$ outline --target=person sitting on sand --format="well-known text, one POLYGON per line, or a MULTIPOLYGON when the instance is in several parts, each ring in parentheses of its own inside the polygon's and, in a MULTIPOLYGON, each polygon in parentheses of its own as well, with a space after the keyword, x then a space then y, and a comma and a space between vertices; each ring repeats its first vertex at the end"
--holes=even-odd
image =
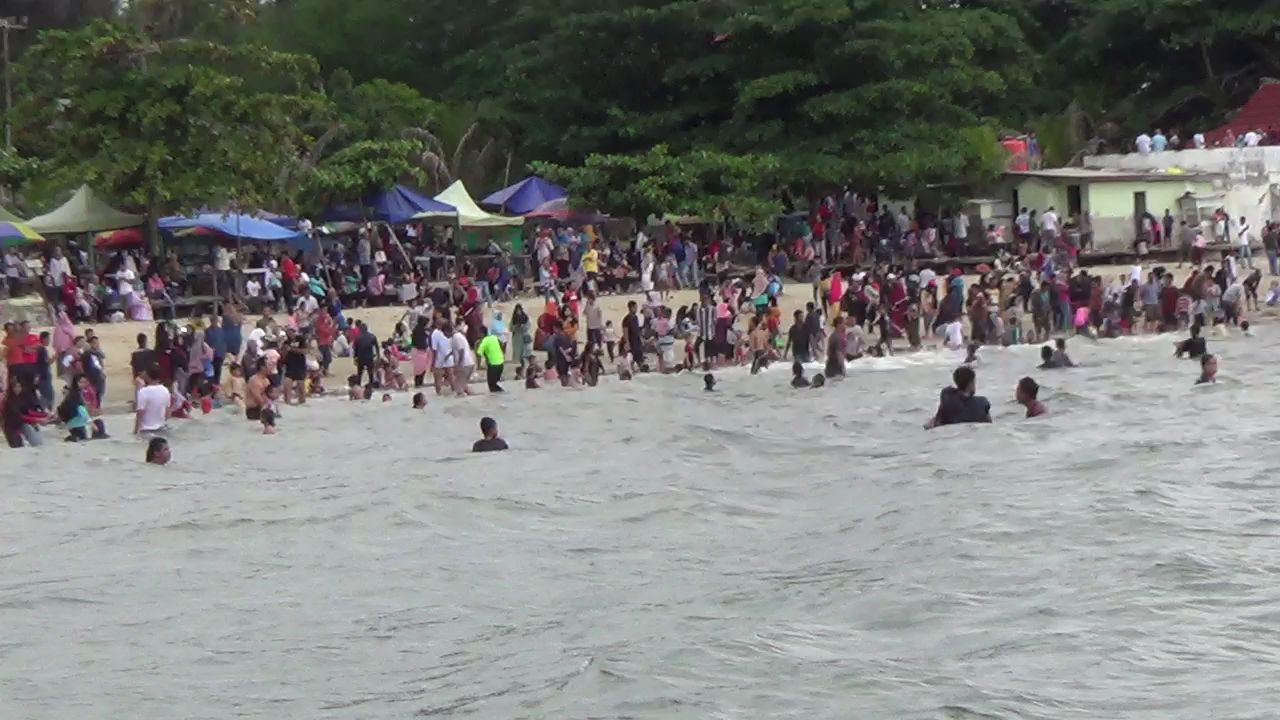
POLYGON ((505 441, 499 437, 496 421, 490 417, 483 417, 480 422, 480 427, 482 434, 482 438, 474 443, 472 450, 474 452, 481 452, 504 451, 509 449, 505 441))
POLYGON ((171 453, 169 444, 165 438, 159 437, 153 437, 149 442, 145 456, 146 464, 167 465, 171 458, 171 453))
POLYGON ((792 367, 793 377, 790 384, 794 388, 806 388, 811 386, 811 382, 804 376, 804 368, 801 362, 798 360, 794 362, 792 367))
POLYGON ((984 397, 976 395, 976 374, 973 369, 967 366, 961 366, 953 372, 953 387, 945 388, 941 391, 939 405, 934 417, 924 425, 926 429, 953 424, 974 423, 990 423, 990 402, 984 397))
POLYGON ((1200 376, 1196 382, 1197 385, 1202 384, 1212 384, 1216 383, 1216 377, 1218 370, 1218 365, 1217 358, 1212 354, 1206 353, 1201 356, 1201 372, 1200 376))
POLYGON ((1026 418, 1032 418, 1047 414, 1047 407, 1038 400, 1039 385, 1032 377, 1024 377, 1018 383, 1015 393, 1015 400, 1026 408, 1026 418))

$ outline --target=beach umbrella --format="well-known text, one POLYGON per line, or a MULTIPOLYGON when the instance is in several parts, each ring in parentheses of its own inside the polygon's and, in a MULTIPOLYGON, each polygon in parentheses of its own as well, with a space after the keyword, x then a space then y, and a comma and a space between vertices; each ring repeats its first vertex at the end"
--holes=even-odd
POLYGON ((24 223, 18 222, 0 222, 0 246, 9 247, 44 241, 43 237, 24 223))

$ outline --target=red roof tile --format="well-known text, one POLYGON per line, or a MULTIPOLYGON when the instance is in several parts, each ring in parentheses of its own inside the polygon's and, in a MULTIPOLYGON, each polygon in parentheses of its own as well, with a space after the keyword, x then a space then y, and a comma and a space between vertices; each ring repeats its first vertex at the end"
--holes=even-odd
POLYGON ((1253 130, 1264 129, 1271 135, 1273 130, 1280 130, 1280 82, 1272 81, 1265 81, 1250 99, 1235 114, 1226 124, 1205 133, 1206 139, 1211 146, 1220 141, 1230 129, 1236 137, 1253 130))

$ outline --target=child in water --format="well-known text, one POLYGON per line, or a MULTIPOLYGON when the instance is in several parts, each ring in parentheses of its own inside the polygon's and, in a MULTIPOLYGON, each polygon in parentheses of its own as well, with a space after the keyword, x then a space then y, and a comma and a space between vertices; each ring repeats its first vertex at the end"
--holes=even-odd
POLYGON ((526 389, 538 389, 540 386, 538 381, 541 371, 537 360, 531 357, 528 362, 528 367, 525 376, 525 385, 526 389))
POLYGON ((223 389, 223 395, 228 403, 240 408, 243 404, 246 391, 246 382, 243 375, 243 369, 238 363, 232 363, 229 367, 229 377, 223 389))
POLYGON ((612 321, 606 321, 604 332, 605 344, 610 364, 614 361, 615 350, 618 341, 618 337, 612 321))
POLYGON ((263 427, 263 435, 272 435, 276 434, 276 414, 274 409, 269 407, 262 410, 260 417, 260 421, 263 427))
POLYGON ((362 389, 359 383, 359 377, 356 375, 350 375, 348 378, 348 400, 363 400, 363 394, 362 389))

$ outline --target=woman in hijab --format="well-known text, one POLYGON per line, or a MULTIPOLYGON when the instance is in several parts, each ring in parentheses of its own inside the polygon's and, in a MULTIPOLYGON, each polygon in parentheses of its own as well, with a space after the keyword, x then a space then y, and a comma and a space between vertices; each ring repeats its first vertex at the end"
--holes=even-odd
POLYGON ((537 330, 535 334, 535 345, 538 350, 545 350, 547 342, 555 333, 556 325, 560 322, 558 304, 553 300, 548 300, 544 307, 544 313, 537 319, 537 330))
POLYGON ((529 319, 521 304, 517 304, 513 310, 510 327, 511 333, 511 340, 513 347, 513 357, 518 364, 516 379, 521 378, 528 359, 533 357, 533 340, 530 333, 529 319))
POLYGON ((895 278, 891 275, 887 298, 890 322, 892 327, 892 336, 901 338, 905 333, 907 321, 907 311, 909 303, 909 295, 903 278, 899 277, 895 278))
POLYGON ((757 268, 753 281, 752 288, 752 301, 766 293, 768 286, 768 278, 763 268, 757 268))
POLYGON ((414 378, 414 385, 417 389, 423 386, 426 374, 432 371, 433 359, 430 343, 431 329, 429 323, 429 318, 425 315, 419 315, 411 334, 411 354, 414 378))
POLYGON ((66 308, 62 307, 57 313, 54 331, 52 337, 52 344, 55 354, 59 358, 73 347, 76 331, 66 308))
POLYGON ((842 302, 846 290, 841 270, 835 270, 830 279, 830 289, 828 297, 828 303, 833 321, 841 316, 842 308, 842 302))
POLYGON ((460 313, 466 326, 466 340, 473 348, 485 335, 485 329, 483 324, 481 295, 478 287, 473 283, 467 287, 465 298, 460 309, 460 313))

